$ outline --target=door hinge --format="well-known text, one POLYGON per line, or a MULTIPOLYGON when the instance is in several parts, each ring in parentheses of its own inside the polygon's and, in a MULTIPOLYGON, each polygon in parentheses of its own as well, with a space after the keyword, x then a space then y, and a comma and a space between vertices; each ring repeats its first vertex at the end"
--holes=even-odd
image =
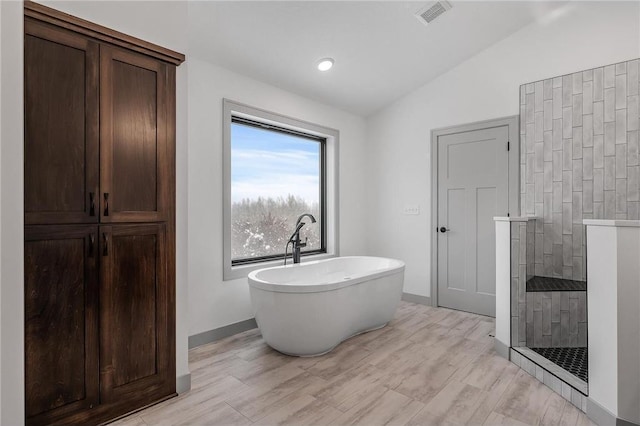
POLYGON ((508 141, 507 144, 507 151, 510 151, 510 141, 508 141))
POLYGON ((507 217, 510 217, 510 213, 507 213, 507 217))

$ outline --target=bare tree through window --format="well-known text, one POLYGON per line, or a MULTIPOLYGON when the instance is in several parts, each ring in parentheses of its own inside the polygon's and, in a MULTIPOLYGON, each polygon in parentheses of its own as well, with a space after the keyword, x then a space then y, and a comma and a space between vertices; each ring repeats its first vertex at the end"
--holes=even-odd
POLYGON ((304 213, 312 213, 318 220, 315 224, 307 223, 301 233, 301 239, 307 239, 307 244, 302 253, 323 250, 322 219, 323 139, 284 131, 245 120, 234 119, 231 126, 231 219, 231 253, 233 262, 248 261, 252 259, 283 255, 287 241, 294 229, 297 217, 304 213))

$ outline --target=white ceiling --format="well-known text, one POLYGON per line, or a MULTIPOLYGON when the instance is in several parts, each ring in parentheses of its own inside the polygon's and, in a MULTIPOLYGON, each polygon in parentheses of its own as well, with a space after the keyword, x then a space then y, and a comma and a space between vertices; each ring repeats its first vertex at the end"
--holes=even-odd
POLYGON ((553 10, 566 2, 514 1, 452 1, 453 8, 426 27, 413 15, 430 1, 214 1, 189 3, 189 54, 255 79, 362 116, 373 113, 553 10), (323 73, 316 69, 317 60, 324 57, 336 58, 333 70, 323 73))

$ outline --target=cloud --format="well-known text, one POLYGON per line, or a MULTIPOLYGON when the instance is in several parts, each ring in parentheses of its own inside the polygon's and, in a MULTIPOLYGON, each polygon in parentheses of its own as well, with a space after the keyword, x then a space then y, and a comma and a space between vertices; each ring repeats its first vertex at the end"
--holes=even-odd
POLYGON ((233 149, 232 154, 232 202, 248 199, 285 197, 292 195, 302 198, 309 203, 319 202, 319 154, 293 150, 276 152, 256 149, 233 149))
POLYGON ((315 141, 284 133, 233 123, 232 129, 231 175, 232 185, 232 202, 248 199, 286 197, 290 195, 302 198, 309 203, 319 202, 320 145, 315 141))
POLYGON ((317 175, 319 171, 319 154, 317 153, 298 150, 276 151, 272 151, 256 149, 233 149, 231 157, 232 163, 232 179, 239 178, 246 176, 259 176, 265 174, 290 173, 304 175, 317 175))

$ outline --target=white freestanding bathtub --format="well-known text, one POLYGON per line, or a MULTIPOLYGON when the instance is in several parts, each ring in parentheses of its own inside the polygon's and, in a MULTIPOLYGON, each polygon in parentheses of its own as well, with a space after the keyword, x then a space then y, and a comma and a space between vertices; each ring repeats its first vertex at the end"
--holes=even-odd
POLYGON ((329 352, 341 342, 357 334, 383 327, 392 319, 402 294, 405 264, 398 260, 384 258, 355 256, 334 258, 293 265, 274 267, 253 271, 248 276, 252 306, 258 326, 267 344, 276 350, 288 355, 301 356, 316 356, 329 352))

